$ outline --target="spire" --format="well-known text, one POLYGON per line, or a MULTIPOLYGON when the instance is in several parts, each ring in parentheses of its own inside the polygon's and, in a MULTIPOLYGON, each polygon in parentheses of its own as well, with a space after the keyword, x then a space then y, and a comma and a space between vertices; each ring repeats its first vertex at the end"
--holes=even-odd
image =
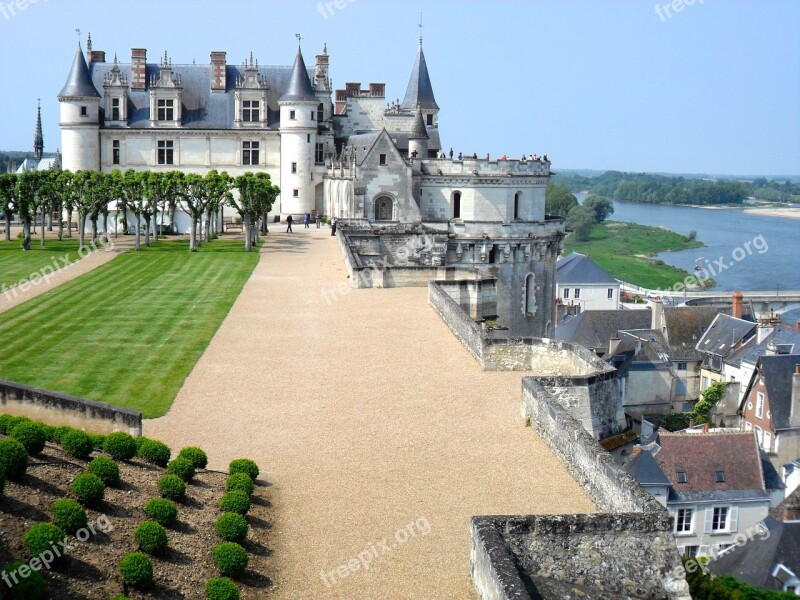
POLYGON ((34 159, 41 162, 43 155, 44 143, 42 130, 41 113, 41 109, 40 98, 37 103, 37 117, 34 141, 34 159))
POLYGON ((72 98, 101 98, 93 83, 83 52, 79 43, 75 56, 67 81, 58 96, 59 99, 72 98))
POLYGON ((425 110, 439 110, 434 95, 421 42, 407 89, 406 94, 400 108, 407 110, 413 110, 418 106, 425 110))
POLYGON ((285 93, 280 99, 281 102, 316 102, 318 101, 314 93, 300 47, 298 47, 297 54, 285 93))
POLYGON ((424 121, 422 111, 420 106, 418 104, 416 111, 413 125, 409 137, 410 140, 428 140, 429 136, 424 121))

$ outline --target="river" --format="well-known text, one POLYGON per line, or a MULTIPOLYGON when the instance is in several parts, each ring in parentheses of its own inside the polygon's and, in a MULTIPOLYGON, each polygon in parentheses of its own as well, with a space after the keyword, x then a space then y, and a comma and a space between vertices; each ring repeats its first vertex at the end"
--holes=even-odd
MULTIPOLYGON (((614 201, 614 213, 609 219, 667 228, 685 235, 692 230, 697 231, 697 238, 707 247, 662 253, 657 258, 691 273, 698 266, 708 269, 718 285, 715 289, 722 291, 741 290, 763 291, 772 290, 800 290, 800 220, 796 219, 746 214, 740 209, 710 209, 663 205, 621 203, 614 201)), ((586 194, 576 194, 581 203, 585 198, 586 194)))

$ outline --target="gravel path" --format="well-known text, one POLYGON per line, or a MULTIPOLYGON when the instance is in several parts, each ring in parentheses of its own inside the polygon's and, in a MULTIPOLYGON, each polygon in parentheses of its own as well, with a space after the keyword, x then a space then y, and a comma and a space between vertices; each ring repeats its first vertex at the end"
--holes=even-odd
POLYGON ((224 469, 230 459, 243 455, 257 460, 272 487, 269 494, 277 515, 271 535, 273 589, 266 596, 281 599, 336 598, 355 600, 476 598, 469 575, 469 520, 472 515, 593 512, 593 505, 533 430, 526 428, 520 414, 521 373, 484 373, 427 304, 427 289, 351 290, 337 243, 326 230, 296 228, 294 235, 272 231, 257 267, 217 334, 185 383, 168 415, 145 424, 145 435, 162 439, 175 448, 194 443, 207 449, 212 468, 224 469), (359 552, 368 568, 360 567, 359 552))

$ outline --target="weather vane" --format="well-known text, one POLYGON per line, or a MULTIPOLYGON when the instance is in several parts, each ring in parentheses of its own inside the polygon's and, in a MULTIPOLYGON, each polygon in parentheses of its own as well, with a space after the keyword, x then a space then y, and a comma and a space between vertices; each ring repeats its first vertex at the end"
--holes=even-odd
POLYGON ((295 36, 297 39, 298 41, 299 46, 301 42, 303 38, 302 38, 300 33, 296 33, 295 36))
POLYGON ((75 29, 76 34, 80 42, 81 33, 81 30, 79 29, 75 29))

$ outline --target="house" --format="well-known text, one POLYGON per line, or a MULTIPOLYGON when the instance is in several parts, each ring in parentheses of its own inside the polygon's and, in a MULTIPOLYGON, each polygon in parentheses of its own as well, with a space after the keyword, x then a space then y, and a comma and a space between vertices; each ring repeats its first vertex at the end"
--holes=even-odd
POLYGON ((671 433, 660 430, 656 441, 641 448, 640 453, 651 453, 652 463, 648 457, 635 456, 625 468, 650 493, 665 506, 674 520, 674 532, 679 549, 685 556, 711 556, 736 542, 737 535, 754 529, 768 514, 777 497, 774 486, 779 484, 776 476, 765 472, 754 434, 745 432, 671 433))
POLYGON ((620 308, 620 284, 586 255, 572 252, 569 256, 559 259, 556 264, 556 297, 561 301, 562 305, 576 307, 577 312, 582 312, 586 310, 615 310, 620 308))
POLYGON ((756 334, 757 327, 756 323, 734 316, 721 313, 716 317, 697 344, 696 349, 703 358, 700 375, 701 383, 701 391, 706 389, 711 384, 722 381, 726 381, 724 373, 724 360, 753 338, 756 334))
POLYGON ((742 421, 741 426, 744 431, 754 431, 761 446, 778 469, 800 457, 800 354, 771 354, 760 357, 740 407, 742 421))
POLYGON ((576 343, 593 351, 601 357, 608 352, 610 340, 622 330, 647 328, 651 322, 651 310, 637 310, 620 309, 616 310, 588 310, 564 321, 556 324, 555 339, 576 343))

